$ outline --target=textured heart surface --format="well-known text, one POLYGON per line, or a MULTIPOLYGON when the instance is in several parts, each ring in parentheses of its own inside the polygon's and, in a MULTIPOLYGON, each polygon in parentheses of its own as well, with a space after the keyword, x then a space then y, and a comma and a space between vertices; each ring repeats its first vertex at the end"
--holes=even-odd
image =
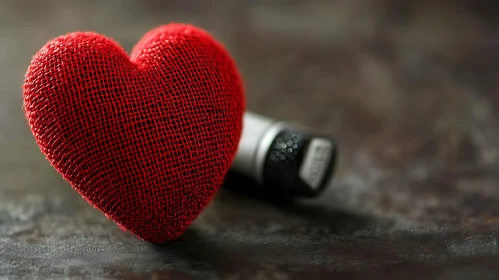
POLYGON ((35 55, 27 71, 23 88, 25 115, 38 145, 50 163, 84 198, 123 228, 148 241, 161 243, 177 239, 206 207, 220 186, 235 156, 242 129, 242 123, 245 104, 242 82, 235 63, 226 49, 205 31, 190 25, 172 23, 149 31, 135 46, 130 56, 113 40, 92 32, 75 32, 51 40, 35 55))

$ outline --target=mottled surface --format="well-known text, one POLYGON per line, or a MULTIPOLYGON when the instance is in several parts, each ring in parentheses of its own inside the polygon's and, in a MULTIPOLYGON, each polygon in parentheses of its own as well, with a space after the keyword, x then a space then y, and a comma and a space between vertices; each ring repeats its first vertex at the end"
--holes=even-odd
MULTIPOLYGON (((0 4, 0 58, 2 93, 0 97, 0 276, 80 279, 89 278, 114 279, 217 279, 499 279, 499 125, 499 6, 496 1, 439 1, 363 1, 359 0, 329 1, 200 1, 58 1, 2 0, 0 4), (288 204, 267 202, 223 190, 179 242, 160 246, 146 243, 123 231, 87 203, 61 179, 39 152, 22 114, 20 89, 25 71, 33 54, 51 38, 75 30, 93 30, 116 39, 128 50, 149 29, 172 21, 193 23, 210 31, 227 45, 237 61, 246 81, 248 108, 261 114, 310 126, 337 138, 341 146, 340 163, 334 183, 324 196, 319 199, 288 204)), ((237 178, 226 183, 231 188, 252 188, 251 184, 237 178)))

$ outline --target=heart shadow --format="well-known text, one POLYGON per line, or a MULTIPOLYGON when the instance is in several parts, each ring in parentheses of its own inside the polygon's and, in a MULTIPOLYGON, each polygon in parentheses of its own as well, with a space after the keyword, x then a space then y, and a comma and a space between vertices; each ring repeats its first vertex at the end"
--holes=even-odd
POLYGON ((280 197, 274 195, 270 193, 250 179, 230 171, 225 180, 224 188, 218 195, 220 200, 229 201, 237 200, 236 204, 240 204, 241 200, 251 203, 259 203, 263 202, 269 207, 286 215, 305 220, 309 223, 328 228, 330 234, 349 234, 356 231, 368 228, 372 224, 378 222, 377 218, 357 215, 334 207, 334 205, 320 203, 316 203, 314 199, 296 199, 280 197))

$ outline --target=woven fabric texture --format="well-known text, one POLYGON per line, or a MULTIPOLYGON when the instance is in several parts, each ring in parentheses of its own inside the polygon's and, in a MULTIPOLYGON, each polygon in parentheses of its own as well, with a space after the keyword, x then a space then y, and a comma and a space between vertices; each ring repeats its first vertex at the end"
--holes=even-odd
POLYGON ((92 32, 75 32, 51 40, 35 55, 28 69, 23 87, 24 111, 32 132, 42 152, 54 168, 87 200, 120 226, 147 241, 161 243, 177 239, 198 216, 219 188, 235 156, 242 129, 242 123, 245 104, 242 81, 235 64, 226 49, 205 31, 190 25, 172 23, 149 31, 135 46, 130 56, 113 40, 92 32))

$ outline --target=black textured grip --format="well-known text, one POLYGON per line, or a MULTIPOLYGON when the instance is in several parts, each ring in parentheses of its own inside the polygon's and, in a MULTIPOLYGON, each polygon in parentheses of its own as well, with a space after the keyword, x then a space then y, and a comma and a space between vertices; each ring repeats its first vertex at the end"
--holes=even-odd
POLYGON ((267 153, 263 169, 263 177, 264 185, 268 186, 270 191, 278 193, 279 195, 292 196, 307 196, 311 197, 319 195, 325 188, 333 171, 336 158, 336 148, 334 144, 331 156, 328 160, 327 165, 327 169, 318 187, 314 188, 302 180, 299 175, 299 170, 302 165, 307 152, 307 149, 310 143, 316 136, 312 136, 305 133, 288 129, 280 132, 271 144, 267 153))

